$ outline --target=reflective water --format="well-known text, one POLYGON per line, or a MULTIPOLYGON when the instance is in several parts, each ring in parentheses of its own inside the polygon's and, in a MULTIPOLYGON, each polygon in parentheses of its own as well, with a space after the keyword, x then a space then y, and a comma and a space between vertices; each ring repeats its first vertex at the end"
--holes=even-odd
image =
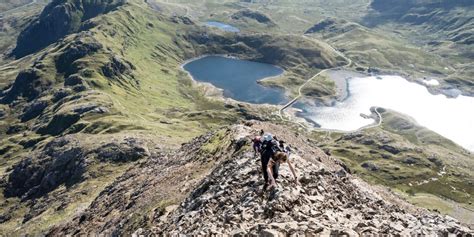
POLYGON ((208 56, 191 61, 182 67, 196 80, 203 82, 209 82, 215 86, 224 90, 224 96, 232 98, 239 101, 262 104, 264 103, 273 104, 280 104, 287 101, 282 90, 274 88, 270 88, 259 85, 257 81, 265 78, 278 76, 284 72, 281 68, 268 64, 261 63, 218 56, 208 56))
POLYGON ((230 32, 237 32, 241 31, 237 28, 233 26, 219 22, 212 21, 208 21, 207 23, 206 21, 206 25, 212 27, 216 27, 222 30, 230 32))
POLYGON ((383 76, 377 77, 353 78, 348 81, 349 97, 345 100, 337 103, 331 107, 304 106, 304 111, 301 115, 307 119, 319 124, 322 128, 346 131, 351 131, 373 123, 374 119, 363 119, 360 114, 370 114, 370 107, 376 106, 391 109, 410 116, 416 120, 419 124, 443 136, 474 152, 474 97, 459 96, 456 98, 448 98, 444 95, 434 95, 428 92, 427 88, 419 84, 410 82, 398 76, 383 76))

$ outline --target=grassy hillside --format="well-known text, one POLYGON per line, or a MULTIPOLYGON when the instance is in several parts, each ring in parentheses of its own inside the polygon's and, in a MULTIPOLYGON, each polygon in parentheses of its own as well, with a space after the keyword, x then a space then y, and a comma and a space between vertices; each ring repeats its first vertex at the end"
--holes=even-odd
POLYGON ((403 1, 403 3, 383 0, 374 0, 370 6, 370 10, 361 22, 369 27, 383 30, 393 37, 401 37, 406 39, 412 44, 416 45, 426 51, 432 52, 439 60, 443 61, 450 70, 443 75, 445 81, 455 88, 459 88, 465 92, 472 95, 474 69, 471 62, 473 57, 474 47, 474 23, 472 16, 474 13, 474 2, 462 0, 446 1, 448 0, 438 1, 425 0, 421 1, 403 1))
POLYGON ((271 1, 235 1, 231 0, 217 2, 212 0, 202 1, 169 1, 151 0, 152 4, 161 10, 175 14, 183 14, 201 21, 214 20, 220 21, 237 26, 242 30, 250 32, 258 32, 302 34, 316 24, 335 18, 339 24, 334 25, 334 39, 319 35, 315 37, 325 40, 337 47, 350 51, 354 57, 354 63, 365 66, 376 67, 415 78, 421 77, 433 77, 441 79, 442 85, 439 89, 458 89, 469 95, 474 93, 472 81, 474 70, 471 62, 473 57, 472 30, 472 21, 470 17, 474 11, 471 1, 460 0, 456 1, 404 1, 404 5, 396 1, 380 0, 334 1, 308 1, 304 0, 292 1, 283 0, 271 1), (235 19, 232 17, 247 9, 254 11, 266 16, 277 25, 269 27, 256 21, 235 19), (359 24, 354 29, 347 31, 347 24, 359 24))
POLYGON ((418 125, 410 119, 393 111, 384 111, 382 115, 383 119, 382 126, 350 134, 326 133, 315 133, 318 144, 330 154, 343 160, 350 168, 352 172, 359 175, 372 183, 385 185, 405 193, 408 198, 430 194, 438 197, 437 201, 431 196, 430 201, 422 202, 421 198, 413 198, 414 202, 432 210, 436 209, 443 212, 465 220, 472 224, 472 212, 474 197, 474 191, 473 187, 474 177, 471 171, 474 161, 472 154, 452 142, 429 130, 418 125), (450 204, 446 207, 449 202, 444 200, 454 200, 466 209, 450 204), (464 212, 470 213, 467 217, 458 215, 464 212))
MULTIPOLYGON (((48 229, 50 225, 65 221, 86 205, 109 183, 126 170, 130 162, 114 162, 102 161, 96 151, 98 145, 108 140, 117 145, 131 138, 141 141, 148 140, 146 148, 152 151, 158 147, 174 146, 211 128, 236 121, 236 111, 226 109, 223 103, 207 99, 197 90, 186 75, 178 70, 180 64, 185 60, 182 48, 177 45, 176 28, 186 28, 184 24, 160 16, 143 5, 132 3, 120 10, 94 19, 96 26, 87 32, 71 35, 58 44, 52 45, 41 52, 42 58, 16 77, 21 67, 4 68, 5 81, 16 82, 1 92, 3 96, 0 149, 1 153, 2 187, 2 234, 12 233, 20 227, 22 233, 35 233, 48 229), (54 152, 67 153, 82 149, 81 153, 97 154, 86 158, 85 170, 78 174, 82 178, 65 183, 58 177, 52 186, 30 183, 45 180, 49 172, 58 174, 75 170, 82 161, 71 167, 55 170, 56 162, 47 157, 55 137, 71 134, 73 141, 66 140, 71 144, 76 140, 86 140, 90 142, 75 145, 71 148, 55 148, 54 152), (36 178, 26 182, 39 191, 33 196, 16 190, 26 184, 16 179, 27 174, 36 178), (44 176, 31 175, 28 167, 40 167, 45 170, 44 176), (33 157, 30 164, 22 162, 28 157, 33 157), (35 86, 35 93, 29 93, 33 82, 35 86)), ((116 150, 111 150, 111 157, 122 157, 116 150)))

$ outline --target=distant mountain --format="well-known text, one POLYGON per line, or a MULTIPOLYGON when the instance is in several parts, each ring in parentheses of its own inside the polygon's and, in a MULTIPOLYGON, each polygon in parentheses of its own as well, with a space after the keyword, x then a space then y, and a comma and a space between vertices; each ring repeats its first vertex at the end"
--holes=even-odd
POLYGON ((416 1, 408 0, 373 0, 371 4, 372 11, 364 20, 365 23, 372 26, 391 22, 400 23, 405 23, 422 26, 428 33, 439 34, 439 36, 451 41, 468 45, 474 44, 474 1, 470 0, 420 0, 416 1))
POLYGON ((16 47, 11 54, 18 58, 37 51, 50 44, 55 42, 68 34, 80 31, 86 21, 96 16, 110 11, 125 3, 126 0, 56 0, 47 6, 33 24, 32 24, 23 31, 18 38, 16 47))

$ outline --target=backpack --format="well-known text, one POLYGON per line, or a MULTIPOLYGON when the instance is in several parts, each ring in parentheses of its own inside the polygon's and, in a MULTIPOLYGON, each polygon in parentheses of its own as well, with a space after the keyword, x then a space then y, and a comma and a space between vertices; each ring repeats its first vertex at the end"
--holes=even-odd
POLYGON ((265 141, 262 143, 261 152, 262 154, 266 153, 272 155, 276 153, 277 151, 281 151, 281 150, 277 141, 276 140, 272 140, 270 141, 265 141))

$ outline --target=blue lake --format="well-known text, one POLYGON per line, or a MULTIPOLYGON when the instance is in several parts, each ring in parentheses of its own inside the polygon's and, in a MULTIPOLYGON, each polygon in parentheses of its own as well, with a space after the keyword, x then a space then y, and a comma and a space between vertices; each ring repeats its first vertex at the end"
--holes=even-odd
POLYGON ((240 101, 258 104, 280 104, 284 103, 288 100, 284 95, 284 91, 274 88, 265 87, 257 83, 257 81, 265 78, 279 76, 284 72, 281 68, 268 64, 217 56, 208 56, 191 61, 183 66, 184 70, 190 73, 193 78, 198 81, 209 83, 224 90, 224 96, 240 101))
POLYGON ((210 27, 215 27, 225 31, 232 32, 237 32, 241 31, 237 28, 233 26, 219 22, 212 21, 208 21, 207 23, 206 21, 206 25, 210 27))

